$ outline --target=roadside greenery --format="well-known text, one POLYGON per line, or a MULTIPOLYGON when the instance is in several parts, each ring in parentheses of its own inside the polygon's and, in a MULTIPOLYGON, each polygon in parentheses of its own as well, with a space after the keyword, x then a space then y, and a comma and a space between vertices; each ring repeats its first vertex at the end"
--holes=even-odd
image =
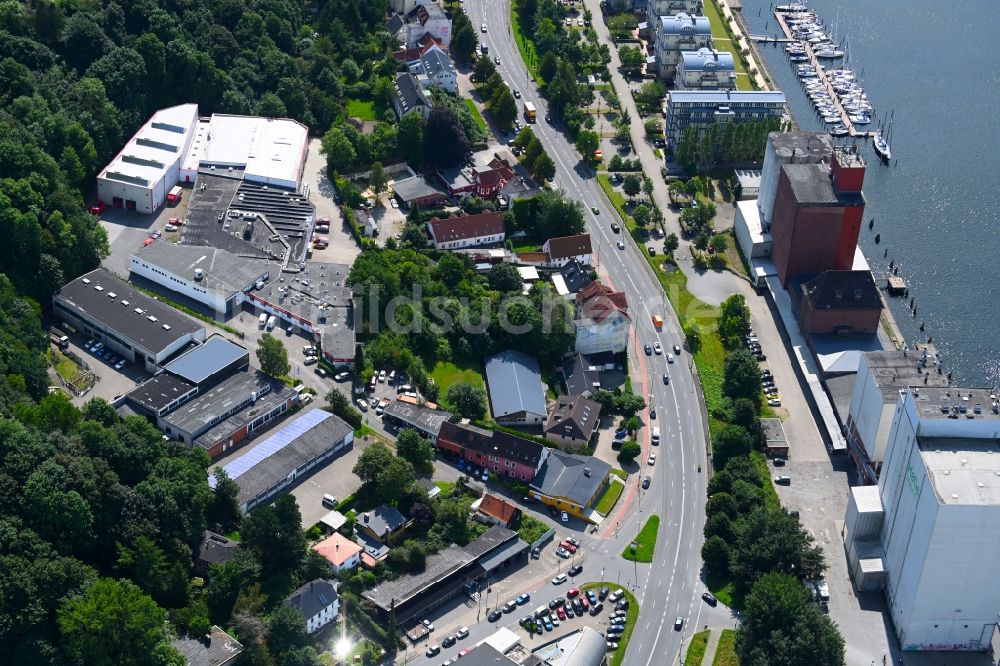
POLYGON ((636 547, 634 553, 631 544, 627 545, 622 553, 622 557, 627 560, 643 563, 648 563, 652 561, 655 548, 660 520, 659 516, 654 514, 649 517, 638 534, 634 541, 636 547))
POLYGON ((620 497, 625 487, 623 483, 611 482, 600 499, 595 507, 596 511, 606 516, 614 506, 620 497))
POLYGON ((704 658, 710 634, 710 630, 703 630, 692 635, 684 661, 684 666, 701 666, 704 658))
POLYGON ((740 666, 740 660, 736 652, 736 630, 730 629, 723 629, 720 636, 712 666, 740 666))

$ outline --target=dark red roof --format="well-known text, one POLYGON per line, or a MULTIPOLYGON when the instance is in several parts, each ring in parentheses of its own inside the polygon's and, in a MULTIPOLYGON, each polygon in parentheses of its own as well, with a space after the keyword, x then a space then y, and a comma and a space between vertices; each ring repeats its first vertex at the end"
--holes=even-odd
POLYGON ((429 223, 434 240, 439 243, 499 234, 503 234, 505 230, 502 213, 493 211, 472 215, 465 215, 443 219, 437 218, 432 219, 429 223))
POLYGON ((617 292, 602 284, 598 279, 587 285, 584 289, 577 293, 577 303, 582 315, 590 318, 599 323, 615 312, 620 312, 628 317, 628 307, 626 295, 622 292, 617 292))

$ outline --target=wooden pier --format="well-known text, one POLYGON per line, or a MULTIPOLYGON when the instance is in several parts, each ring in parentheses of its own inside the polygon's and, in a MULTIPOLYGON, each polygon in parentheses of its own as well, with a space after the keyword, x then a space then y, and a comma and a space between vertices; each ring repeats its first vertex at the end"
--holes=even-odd
MULTIPOLYGON (((826 73, 825 68, 821 66, 814 52, 813 45, 807 41, 803 42, 809 61, 816 70, 819 81, 823 83, 825 90, 829 95, 841 119, 843 125, 848 128, 850 137, 866 139, 873 138, 877 133, 873 131, 859 131, 850 120, 848 112, 844 108, 826 73)), ((792 33, 785 20, 784 13, 775 11, 774 14, 786 38, 785 42, 795 42, 792 33)))

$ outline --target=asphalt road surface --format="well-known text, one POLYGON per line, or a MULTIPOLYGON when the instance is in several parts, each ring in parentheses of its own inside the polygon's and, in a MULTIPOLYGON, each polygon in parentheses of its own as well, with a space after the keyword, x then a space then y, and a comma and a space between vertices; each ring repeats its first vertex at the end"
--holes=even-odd
MULTIPOLYGON (((650 447, 649 428, 644 428, 642 473, 653 475, 652 486, 640 497, 641 510, 633 505, 619 527, 602 525, 600 532, 583 543, 594 551, 587 564, 588 579, 599 580, 598 567, 606 580, 631 584, 640 602, 640 617, 624 663, 628 666, 648 666, 678 661, 682 646, 693 631, 701 626, 704 612, 728 616, 725 608, 709 609, 699 598, 705 588, 700 578, 702 533, 707 475, 705 417, 686 350, 670 365, 665 354, 683 341, 680 325, 638 247, 625 232, 614 234, 610 228, 611 221, 621 222, 612 206, 607 202, 591 168, 583 163, 568 138, 545 120, 547 106, 521 60, 510 29, 510 0, 468 0, 464 5, 474 26, 487 23, 487 34, 479 34, 481 42, 489 44, 491 57, 500 56, 502 76, 538 109, 538 122, 531 127, 557 165, 556 186, 583 204, 599 267, 618 290, 626 292, 633 321, 638 363, 643 371, 643 396, 654 396, 662 442, 659 447, 650 447), (621 552, 653 511, 662 518, 653 564, 634 566, 620 557, 621 552), (665 355, 645 356, 641 347, 660 341, 665 355), (663 331, 656 331, 650 318, 656 313, 665 317, 663 331), (674 631, 673 624, 676 617, 686 618, 683 631, 674 631), (658 453, 655 466, 645 465, 649 450, 658 453), (669 372, 670 384, 663 384, 663 373, 669 372), (624 250, 617 249, 617 242, 624 242, 624 250)), ((627 491, 625 507, 635 491, 627 491)))

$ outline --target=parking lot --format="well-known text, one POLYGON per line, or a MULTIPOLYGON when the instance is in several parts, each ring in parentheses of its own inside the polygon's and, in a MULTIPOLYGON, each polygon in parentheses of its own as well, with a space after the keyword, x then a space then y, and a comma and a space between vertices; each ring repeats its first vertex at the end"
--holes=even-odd
POLYGON ((325 234, 329 240, 329 246, 325 249, 313 251, 313 260, 330 263, 339 263, 351 265, 360 252, 360 248, 346 225, 341 211, 334 199, 334 188, 326 173, 326 159, 320 152, 321 142, 318 138, 310 141, 303 174, 303 182, 310 184, 309 200, 314 205, 317 219, 326 218, 331 219, 330 232, 325 234))
POLYGON ((80 406, 92 398, 99 397, 109 401, 113 400, 115 396, 122 395, 130 391, 137 385, 149 377, 141 365, 130 363, 117 370, 104 359, 93 353, 84 347, 90 339, 81 334, 69 335, 69 346, 68 350, 83 360, 95 374, 96 382, 92 389, 82 396, 72 398, 74 405, 80 406))

